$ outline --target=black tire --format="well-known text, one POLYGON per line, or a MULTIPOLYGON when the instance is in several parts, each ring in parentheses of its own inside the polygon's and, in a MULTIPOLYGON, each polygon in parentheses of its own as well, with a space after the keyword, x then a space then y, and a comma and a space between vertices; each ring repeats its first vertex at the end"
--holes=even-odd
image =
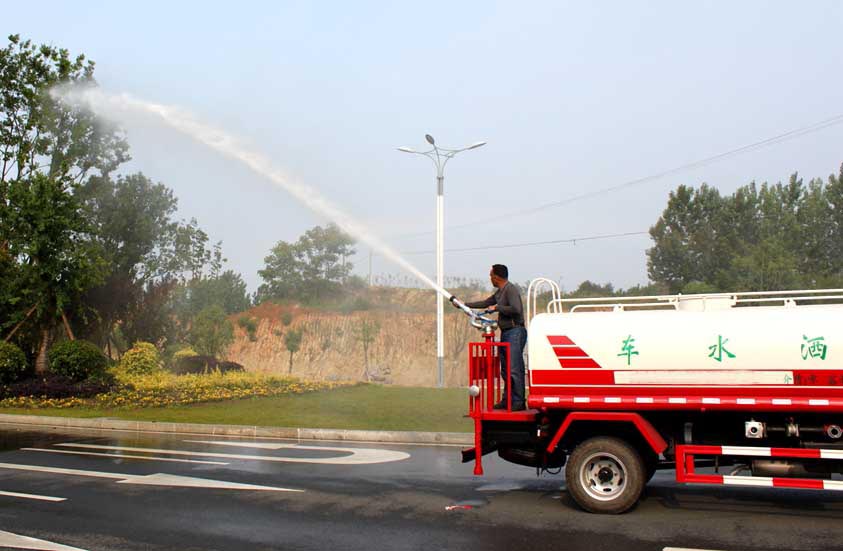
POLYGON ((583 509, 589 512, 607 514, 619 514, 627 511, 636 505, 643 491, 646 481, 647 471, 640 454, 633 446, 621 439, 613 437, 596 437, 587 440, 578 445, 570 455, 566 468, 566 483, 568 491, 576 503, 583 509))

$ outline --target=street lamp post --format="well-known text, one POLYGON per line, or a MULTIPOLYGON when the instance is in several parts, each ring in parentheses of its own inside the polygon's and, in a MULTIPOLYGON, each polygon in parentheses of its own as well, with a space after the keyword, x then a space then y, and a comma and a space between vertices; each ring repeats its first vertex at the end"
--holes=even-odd
MULTIPOLYGON (((486 144, 486 142, 478 142, 466 147, 455 149, 442 148, 437 146, 432 135, 426 134, 425 138, 432 148, 426 151, 417 151, 408 147, 399 147, 398 150, 402 152, 422 155, 429 158, 434 164, 436 168, 437 195, 436 202, 436 282, 440 289, 444 289, 444 169, 449 160, 461 152, 478 148, 486 144)), ((442 293, 437 293, 437 345, 438 387, 444 387, 444 301, 442 293)))

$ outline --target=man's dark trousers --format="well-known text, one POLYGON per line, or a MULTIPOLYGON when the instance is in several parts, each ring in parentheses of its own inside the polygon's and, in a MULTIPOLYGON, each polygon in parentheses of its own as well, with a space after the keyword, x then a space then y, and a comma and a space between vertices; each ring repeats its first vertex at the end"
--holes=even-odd
POLYGON ((504 391, 502 402, 506 405, 506 388, 511 386, 512 392, 512 407, 522 407, 525 403, 525 369, 523 357, 523 353, 527 338, 527 330, 523 327, 519 326, 503 330, 501 333, 500 341, 505 342, 510 344, 510 354, 512 366, 511 374, 508 374, 506 358, 506 354, 501 354, 501 376, 504 381, 504 391))

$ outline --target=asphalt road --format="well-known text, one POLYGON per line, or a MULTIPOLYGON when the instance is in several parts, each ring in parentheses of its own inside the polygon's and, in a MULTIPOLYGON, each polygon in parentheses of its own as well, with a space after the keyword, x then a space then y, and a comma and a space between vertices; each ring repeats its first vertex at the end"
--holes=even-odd
POLYGON ((466 550, 586 550, 660 551, 667 547, 715 549, 728 551, 780 549, 843 549, 843 497, 840 493, 676 485, 668 472, 658 473, 649 486, 644 501, 632 512, 619 516, 595 516, 578 510, 565 493, 563 475, 537 477, 533 469, 511 465, 487 455, 485 477, 473 477, 470 465, 461 465, 456 447, 323 442, 300 445, 288 441, 118 433, 33 431, 0 427, 0 548, 113 550, 168 549, 195 550, 292 549, 299 550, 453 549, 466 550))

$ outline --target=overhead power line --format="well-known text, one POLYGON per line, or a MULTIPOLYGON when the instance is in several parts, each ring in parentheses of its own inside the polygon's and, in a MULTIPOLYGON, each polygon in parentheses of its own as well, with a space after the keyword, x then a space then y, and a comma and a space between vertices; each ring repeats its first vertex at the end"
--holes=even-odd
MULTIPOLYGON (((579 242, 584 242, 648 234, 648 231, 639 231, 635 232, 627 232, 623 233, 595 235, 573 238, 531 242, 493 245, 445 249, 445 252, 465 252, 512 248, 534 246, 557 244, 575 244, 579 242)), ((435 250, 420 250, 418 251, 403 251, 399 253, 408 256, 414 255, 433 254, 435 250)))
MULTIPOLYGON (((578 201, 614 192, 653 181, 673 174, 711 164, 730 157, 746 153, 819 131, 838 124, 843 123, 843 113, 820 121, 795 129, 718 154, 681 165, 646 176, 627 181, 616 185, 584 193, 556 201, 517 211, 503 213, 476 221, 447 226, 448 230, 473 226, 496 221, 499 217, 508 218, 532 214, 578 201)), ((402 236, 404 237, 425 235, 433 232, 421 232, 402 236)))

